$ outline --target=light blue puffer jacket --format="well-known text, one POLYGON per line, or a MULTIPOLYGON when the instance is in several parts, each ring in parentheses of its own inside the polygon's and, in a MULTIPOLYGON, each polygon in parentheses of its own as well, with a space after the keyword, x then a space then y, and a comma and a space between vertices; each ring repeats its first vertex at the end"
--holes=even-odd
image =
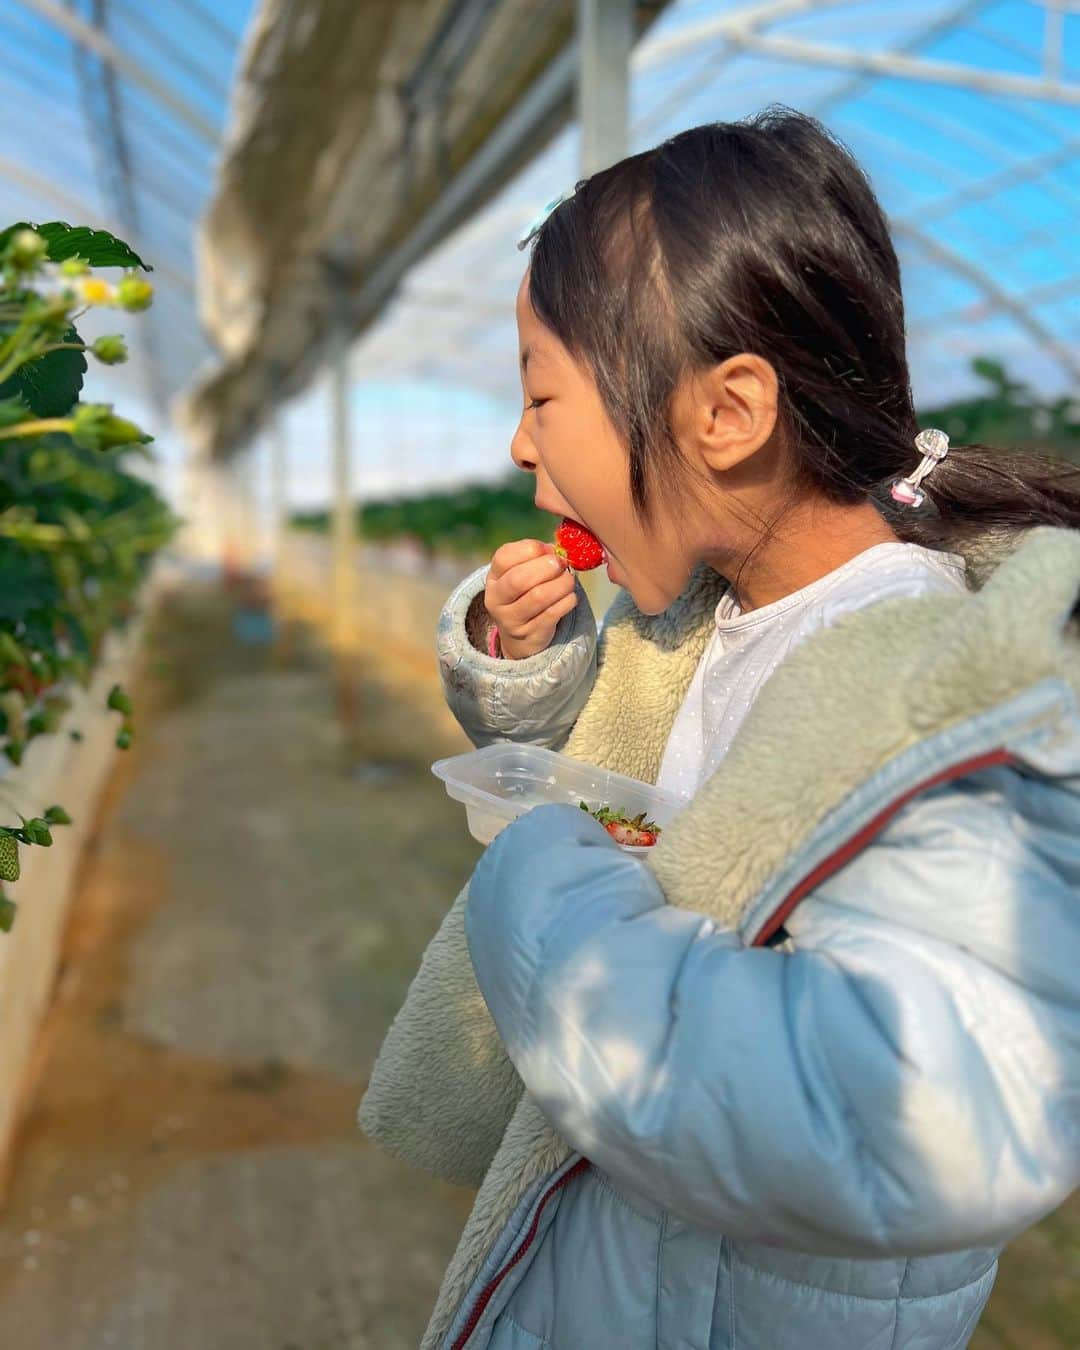
MULTIPOLYGON (((471 1272, 424 1343, 449 1350, 962 1350, 989 1295, 1002 1245, 1065 1199, 1080 1177, 1080 535, 1044 527, 1018 539, 963 545, 980 594, 892 601, 849 616, 793 653, 766 684, 723 765, 643 864, 620 851, 599 824, 572 806, 537 807, 502 832, 486 851, 470 880, 463 924, 476 980, 514 1070, 568 1150, 529 1184, 484 1249, 456 1267, 471 1272)), ((465 635, 484 576, 475 573, 451 599, 456 623, 447 695, 472 736, 479 706, 468 683, 536 679, 537 670, 502 672, 465 635)), ((613 610, 602 638, 626 688, 649 640, 656 662, 672 646, 664 632, 613 610)), ((604 670, 586 640, 575 659, 599 704, 604 670)), ((549 744, 564 737, 568 690, 557 686, 549 744)), ((548 661, 567 660, 568 625, 548 661)), ((414 1087, 416 1111, 433 1109, 414 1087)))

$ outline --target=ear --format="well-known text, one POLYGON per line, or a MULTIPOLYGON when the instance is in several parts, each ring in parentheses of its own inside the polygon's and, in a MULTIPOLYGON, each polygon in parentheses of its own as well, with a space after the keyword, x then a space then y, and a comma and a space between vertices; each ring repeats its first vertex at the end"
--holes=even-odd
POLYGON ((680 441, 688 451, 700 457, 708 468, 719 471, 730 469, 751 455, 769 440, 776 426, 778 410, 778 380, 773 366, 762 357, 749 353, 738 353, 715 366, 690 373, 680 385, 673 400, 673 423, 680 441))

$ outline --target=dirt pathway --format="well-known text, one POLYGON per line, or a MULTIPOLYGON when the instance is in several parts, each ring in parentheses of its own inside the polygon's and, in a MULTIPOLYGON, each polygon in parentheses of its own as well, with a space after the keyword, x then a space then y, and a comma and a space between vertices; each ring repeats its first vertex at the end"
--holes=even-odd
POLYGON ((26 1350, 241 1350, 334 1350, 415 1347, 471 1201, 471 1192, 434 1181, 385 1157, 359 1133, 354 1116, 374 1056, 430 936, 480 853, 429 767, 431 759, 470 747, 437 700, 434 664, 366 656, 360 679, 361 731, 347 742, 336 725, 328 662, 315 639, 298 631, 276 649, 237 640, 232 602, 215 588, 193 587, 168 598, 151 629, 135 694, 140 734, 131 753, 120 755, 80 874, 56 997, 41 1039, 33 1108, 23 1127, 7 1207, 0 1219, 0 1343, 26 1350), (395 776, 356 774, 357 762, 393 752, 395 776))

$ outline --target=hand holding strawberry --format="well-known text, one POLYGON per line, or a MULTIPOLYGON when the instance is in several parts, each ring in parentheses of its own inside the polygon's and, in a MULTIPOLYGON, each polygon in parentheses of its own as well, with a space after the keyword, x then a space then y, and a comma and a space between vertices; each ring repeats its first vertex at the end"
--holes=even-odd
POLYGON ((546 649, 551 643, 559 620, 577 604, 574 571, 589 571, 605 561, 604 547, 584 525, 565 517, 556 529, 554 546, 538 540, 515 541, 500 547, 494 554, 485 587, 485 607, 498 627, 502 656, 511 659, 521 659, 546 649))
POLYGON ((493 556, 485 587, 484 606, 498 627, 502 656, 511 659, 522 659, 545 649, 550 645, 560 619, 577 604, 574 574, 549 543, 532 538, 503 544, 493 556))

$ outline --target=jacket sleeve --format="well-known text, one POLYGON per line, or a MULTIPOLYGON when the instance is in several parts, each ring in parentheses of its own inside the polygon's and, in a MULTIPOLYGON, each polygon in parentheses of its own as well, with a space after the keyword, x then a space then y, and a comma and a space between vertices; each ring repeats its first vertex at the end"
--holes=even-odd
POLYGON ((957 864, 971 829, 955 799, 921 804, 920 855, 899 856, 891 873, 871 846, 851 861, 839 893, 804 899, 812 951, 751 948, 704 916, 667 905, 652 870, 622 853, 598 823, 571 806, 541 805, 495 839, 474 873, 465 924, 475 974, 508 1054, 541 1110, 564 1139, 618 1180, 691 1222, 731 1236, 815 1253, 854 1257, 911 1255, 1003 1243, 1061 1203, 1080 1178, 1080 1011, 1074 975, 1079 959, 1077 902, 1069 887, 1035 858, 981 851, 966 857, 966 886, 956 888, 957 864), (1001 969, 1021 940, 1010 923, 1032 921, 1063 978, 1033 992, 1034 972, 1001 969), (849 897, 878 885, 877 913, 853 909, 849 897), (922 932, 899 919, 909 900, 927 922, 922 932), (966 948, 982 938, 992 956, 981 960, 966 948), (1003 904, 1010 921, 991 923, 1003 904))
POLYGON ((579 603, 559 621, 552 643, 543 651, 521 660, 493 658, 487 654, 487 638, 493 623, 484 606, 484 593, 489 565, 482 566, 465 578, 453 591, 439 617, 436 642, 440 676, 448 705, 472 743, 478 748, 501 740, 532 744, 557 750, 564 744, 590 694, 597 674, 597 630, 592 610, 579 578, 574 578, 579 603))

